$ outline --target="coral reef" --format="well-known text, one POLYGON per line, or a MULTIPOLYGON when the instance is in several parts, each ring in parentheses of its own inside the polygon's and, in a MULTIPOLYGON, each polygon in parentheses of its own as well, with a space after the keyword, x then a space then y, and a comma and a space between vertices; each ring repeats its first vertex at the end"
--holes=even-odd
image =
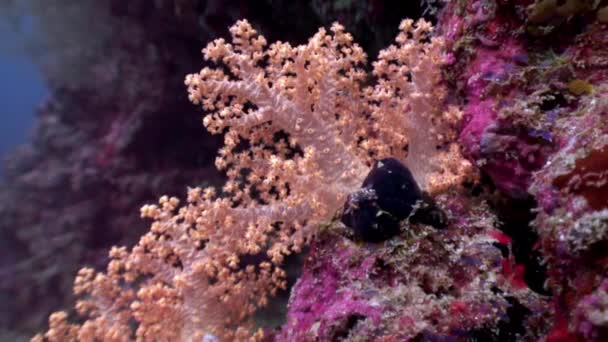
POLYGON ((407 146, 418 154, 401 153, 402 160, 413 167, 424 189, 434 192, 457 186, 469 170, 454 145, 446 142, 443 148, 435 147, 439 137, 448 136, 457 110, 448 106, 444 113, 439 73, 442 62, 442 39, 431 36, 432 26, 422 19, 416 23, 409 19, 402 22, 397 43, 381 53, 374 71, 381 81, 373 87, 362 87, 366 74, 361 67, 366 60, 365 54, 339 24, 332 25, 330 34, 322 28, 305 45, 295 46, 280 42, 270 45, 243 19, 231 27, 232 43, 217 38, 203 50, 204 58, 220 65, 216 68, 205 67, 198 73, 185 77, 190 100, 208 112, 203 121, 209 132, 224 134, 224 142, 215 165, 226 172, 228 179, 219 194, 212 188, 189 190, 187 205, 179 208, 177 198, 161 197, 159 204, 142 206, 141 215, 155 220, 150 230, 130 252, 125 248, 112 248, 111 260, 104 274, 85 267, 79 273, 73 290, 81 297, 75 308, 86 320, 81 324, 69 324, 63 312, 51 314, 49 331, 34 339, 55 341, 78 340, 199 340, 208 333, 224 340, 260 339, 262 331, 253 332, 250 317, 257 307, 266 306, 270 295, 285 287, 285 273, 282 267, 285 256, 300 252, 322 224, 330 220, 341 207, 348 193, 357 188, 367 174, 373 157, 391 154, 407 146), (432 135, 411 134, 404 140, 403 133, 430 128, 431 118, 435 119, 432 135), (408 113, 406 123, 396 112, 408 113), (397 77, 408 73, 408 80, 397 77))
POLYGON ((553 307, 552 328, 545 337, 547 341, 606 340, 606 331, 593 306, 601 303, 602 281, 605 276, 605 255, 601 247, 605 242, 603 229, 605 149, 606 132, 605 123, 606 52, 606 26, 599 18, 603 2, 550 1, 494 2, 472 1, 465 6, 452 5, 453 12, 446 10, 442 21, 462 69, 450 73, 457 91, 466 97, 467 103, 463 110, 468 121, 461 133, 460 139, 466 151, 503 194, 522 203, 530 203, 522 209, 537 213, 517 229, 504 226, 513 239, 513 247, 517 244, 540 257, 520 258, 519 266, 526 272, 532 268, 545 271, 527 277, 526 284, 540 293, 550 294, 553 307))
MULTIPOLYGON (((309 13, 311 19, 263 21, 262 8, 272 15, 288 2, 267 0, 256 9, 239 0, 229 7, 218 1, 155 1, 152 7, 142 1, 111 2, 109 15, 131 33, 114 41, 107 60, 92 59, 92 64, 78 69, 117 92, 90 96, 99 88, 50 76, 55 96, 42 110, 35 141, 9 162, 8 185, 2 192, 2 233, 8 243, 22 246, 23 252, 2 258, 7 285, 22 304, 49 293, 65 297, 67 278, 82 262, 94 267, 81 270, 75 283, 80 317, 72 324, 67 312, 50 315, 50 329, 36 340, 244 340, 293 341, 374 340, 605 341, 608 337, 607 299, 608 179, 608 38, 606 1, 498 0, 424 1, 387 15, 393 1, 337 1, 301 3, 281 13, 309 13), (232 40, 217 39, 206 46, 204 70, 186 77, 190 100, 204 109, 206 129, 225 138, 215 163, 228 179, 220 191, 200 186, 202 182, 221 183, 221 176, 208 167, 216 140, 199 132, 197 118, 176 112, 192 113, 177 85, 181 76, 199 64, 189 49, 213 36, 225 36, 224 27, 242 16, 254 18, 231 27, 232 40), (300 277, 292 289, 283 326, 255 325, 252 315, 286 285, 285 259, 292 254, 307 254, 300 277), (127 211, 162 192, 177 193, 186 185, 192 186, 182 207, 176 198, 163 196, 158 205, 143 206, 141 213, 155 222, 134 248, 112 248, 106 273, 98 271, 106 261, 101 252, 114 243, 130 243, 144 228, 127 211), (380 159, 404 163, 411 192, 382 192, 395 179, 372 166, 380 159), (403 20, 395 43, 382 51, 388 36, 396 16, 437 16, 435 29, 426 21, 403 20), (339 24, 321 30, 305 43, 313 27, 328 24, 340 17, 357 36, 365 34, 363 47, 339 24), (292 34, 271 45, 253 29, 260 28, 274 42, 280 29, 293 25, 292 34), (17 292, 32 276, 41 278, 40 286, 17 292), (197 25, 205 29, 206 37, 192 35, 197 25), (366 51, 379 55, 369 67, 366 51), (43 195, 62 192, 61 202, 43 195), (29 198, 29 207, 10 199, 29 198), (104 117, 94 122, 80 112, 104 117), (55 288, 44 287, 49 278, 57 283, 55 288), (81 246, 61 254, 68 244, 81 246), (394 196, 397 204, 382 202, 394 196), (180 30, 175 22, 192 27, 180 30)), ((30 326, 56 302, 46 301, 30 326)))
MULTIPOLYGON (((153 201, 164 193, 181 194, 187 186, 220 184, 223 178, 211 165, 220 142, 200 129, 199 115, 183 93, 183 76, 200 65, 200 48, 213 38, 227 35, 226 27, 246 16, 272 40, 303 42, 323 23, 330 24, 339 14, 319 10, 309 2, 266 0, 258 2, 242 1, 147 1, 85 0, 76 2, 67 0, 7 0, 0 4, 2 19, 28 17, 40 28, 38 36, 24 38, 26 49, 45 74, 52 96, 39 110, 39 118, 30 142, 13 153, 5 164, 6 178, 0 186, 1 285, 0 336, 13 340, 15 334, 29 336, 43 327, 50 312, 61 307, 68 309, 73 299, 71 285, 78 268, 87 265, 101 270, 107 262, 107 249, 114 244, 132 245, 147 226, 137 215, 138 208, 144 203, 153 201)), ((382 35, 364 42, 367 51, 376 51, 390 42, 400 20, 408 16, 408 10, 396 2, 352 7, 358 13, 347 13, 342 17, 357 17, 356 32, 385 31, 382 35), (374 26, 366 26, 372 16, 374 26)))

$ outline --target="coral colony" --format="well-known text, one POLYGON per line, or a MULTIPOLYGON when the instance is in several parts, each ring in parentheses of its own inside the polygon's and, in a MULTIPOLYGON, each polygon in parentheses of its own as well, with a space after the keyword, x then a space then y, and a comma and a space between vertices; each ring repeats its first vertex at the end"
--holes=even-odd
POLYGON ((113 247, 105 273, 86 267, 79 272, 73 288, 79 299, 73 320, 66 311, 51 314, 47 331, 34 337, 34 341, 532 341, 608 341, 608 281, 606 277, 608 229, 608 5, 603 1, 539 1, 508 2, 502 1, 447 1, 438 15, 437 27, 424 20, 403 19, 394 44, 381 51, 373 63, 339 23, 318 31, 306 44, 270 43, 243 19, 230 28, 231 40, 215 39, 203 51, 207 67, 185 79, 190 101, 204 111, 204 127, 225 139, 214 164, 228 176, 222 188, 191 187, 184 202, 164 195, 157 204, 142 206, 140 216, 153 220, 149 230, 133 248, 113 247), (306 255, 302 271, 291 290, 286 317, 281 326, 265 326, 254 322, 256 313, 287 287, 286 258, 294 254, 306 255), (566 31, 568 39, 551 46, 541 42, 566 31))

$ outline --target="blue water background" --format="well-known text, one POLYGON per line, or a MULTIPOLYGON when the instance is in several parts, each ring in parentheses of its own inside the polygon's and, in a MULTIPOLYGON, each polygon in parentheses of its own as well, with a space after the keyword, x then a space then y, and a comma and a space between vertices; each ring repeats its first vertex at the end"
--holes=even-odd
MULTIPOLYGON (((49 92, 39 71, 33 61, 28 57, 23 48, 23 41, 35 33, 31 21, 26 18, 21 18, 16 26, 0 19, 0 159, 3 160, 10 151, 28 139, 34 122, 36 109, 42 102, 49 92)), ((0 181, 3 177, 3 166, 0 170, 0 181)))

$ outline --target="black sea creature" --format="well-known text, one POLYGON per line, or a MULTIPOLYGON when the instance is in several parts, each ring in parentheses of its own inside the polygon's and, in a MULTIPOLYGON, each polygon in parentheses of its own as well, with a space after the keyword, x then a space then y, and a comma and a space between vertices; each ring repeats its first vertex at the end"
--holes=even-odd
POLYGON ((413 223, 422 223, 438 228, 444 228, 447 220, 445 215, 428 195, 421 191, 409 169, 396 159, 392 158, 387 158, 376 162, 374 166, 365 179, 360 190, 350 195, 346 202, 342 217, 342 222, 354 230, 356 236, 366 241, 377 242, 385 240, 399 233, 400 222, 408 218, 413 223))

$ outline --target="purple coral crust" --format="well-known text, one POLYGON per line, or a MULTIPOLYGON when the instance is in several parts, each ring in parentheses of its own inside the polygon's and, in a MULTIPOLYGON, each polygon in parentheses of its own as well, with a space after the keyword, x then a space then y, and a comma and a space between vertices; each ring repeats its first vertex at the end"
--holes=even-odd
MULTIPOLYGON (((522 42, 507 34, 518 23, 513 23, 513 18, 504 18, 494 12, 494 19, 481 28, 474 29, 472 25, 479 24, 479 20, 490 20, 485 18, 474 20, 479 16, 477 12, 477 17, 462 20, 461 26, 465 32, 472 31, 480 43, 473 47, 474 52, 459 76, 466 100, 464 111, 467 122, 461 132, 460 141, 468 155, 475 160, 477 165, 490 176, 497 187, 512 197, 525 197, 531 178, 532 172, 540 167, 546 158, 546 152, 538 142, 543 139, 534 139, 530 132, 526 131, 499 117, 499 110, 513 104, 515 100, 528 95, 526 89, 519 89, 516 84, 508 84, 511 77, 518 75, 528 60, 528 55, 522 42), (500 94, 493 93, 491 88, 498 84, 505 84, 500 94), (484 42, 489 39, 496 43, 489 46, 484 42)), ((452 37, 452 43, 456 45, 456 38, 462 40, 463 36, 452 37)), ((482 2, 473 2, 479 5, 482 2)))
MULTIPOLYGON (((344 329, 343 325, 350 320, 359 317, 369 318, 373 328, 379 324, 382 313, 379 306, 372 306, 367 299, 356 291, 341 289, 342 271, 347 268, 350 262, 355 256, 356 251, 347 247, 349 241, 334 238, 332 242, 337 244, 333 252, 326 250, 327 244, 316 244, 312 246, 305 266, 305 270, 299 279, 296 286, 297 296, 293 296, 289 304, 290 310, 289 320, 283 329, 280 340, 298 340, 305 337, 334 336, 340 331, 344 329)), ((373 257, 368 257, 355 272, 359 276, 366 276, 373 262, 373 257)))
MULTIPOLYGON (((272 338, 277 341, 303 341, 316 340, 325 341, 362 336, 379 341, 399 341, 428 335, 439 336, 473 336, 483 329, 496 329, 499 321, 506 319, 513 297, 531 311, 526 320, 543 315, 543 301, 527 288, 516 286, 508 274, 504 274, 504 260, 495 245, 493 217, 481 202, 470 202, 463 196, 451 194, 441 200, 440 205, 447 210, 451 218, 449 227, 440 231, 424 225, 412 225, 400 236, 381 244, 358 243, 344 236, 346 229, 338 222, 328 232, 314 242, 304 267, 304 272, 293 289, 286 324, 272 338)), ((529 328, 527 337, 533 337, 537 329, 529 328)))
POLYGON ((537 207, 538 214, 528 227, 520 227, 520 232, 529 229, 540 237, 535 245, 548 269, 545 287, 552 292, 554 307, 553 327, 546 335, 546 341, 574 341, 582 338, 599 341, 608 339, 606 323, 591 320, 590 302, 602 294, 601 284, 604 280, 608 262, 605 246, 607 239, 602 210, 608 207, 605 166, 608 162, 608 129, 606 123, 608 108, 605 98, 608 73, 608 32, 605 25, 580 12, 566 20, 557 19, 546 13, 543 20, 552 21, 541 32, 531 13, 541 13, 540 1, 489 2, 469 1, 464 5, 450 4, 441 17, 446 37, 451 40, 456 63, 450 72, 455 91, 467 98, 464 104, 466 123, 459 137, 464 149, 501 192, 512 198, 527 198, 532 196, 537 207), (572 319, 574 310, 577 318, 574 324, 572 319))

